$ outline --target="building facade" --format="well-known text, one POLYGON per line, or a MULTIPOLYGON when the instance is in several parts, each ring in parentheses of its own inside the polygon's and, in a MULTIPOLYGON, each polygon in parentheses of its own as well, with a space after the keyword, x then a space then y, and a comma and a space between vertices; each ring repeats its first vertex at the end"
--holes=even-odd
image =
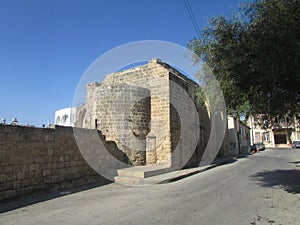
POLYGON ((292 120, 289 120, 279 121, 273 124, 273 126, 269 128, 264 128, 259 124, 263 124, 263 121, 256 121, 258 120, 253 118, 255 117, 250 117, 248 121, 248 124, 251 129, 251 144, 259 142, 263 142, 266 146, 267 147, 290 147, 293 141, 295 140, 299 140, 300 138, 300 122, 299 118, 294 117, 292 120))
POLYGON ((229 154, 232 155, 237 156, 242 155, 246 155, 250 153, 250 127, 248 126, 243 122, 237 119, 236 117, 232 116, 228 116, 228 129, 227 131, 228 135, 227 139, 229 151, 229 154))
POLYGON ((68 107, 70 108, 65 108, 57 110, 55 113, 55 125, 64 126, 69 126, 74 127, 76 120, 76 114, 80 108, 72 107, 68 107))
POLYGON ((107 141, 114 141, 120 150, 124 152, 132 165, 174 165, 178 164, 191 165, 199 165, 204 150, 207 144, 210 133, 210 119, 206 107, 199 102, 196 94, 198 86, 196 82, 188 78, 167 64, 157 59, 153 59, 145 65, 139 66, 131 69, 107 75, 102 83, 95 82, 87 85, 86 105, 77 113, 76 127, 100 130, 103 135, 105 135, 107 141), (188 146, 194 143, 184 143, 185 139, 196 140, 195 146, 188 146), (184 124, 188 123, 192 120, 194 124, 190 124, 189 129, 184 128, 184 124), (187 149, 193 149, 189 153, 187 149))

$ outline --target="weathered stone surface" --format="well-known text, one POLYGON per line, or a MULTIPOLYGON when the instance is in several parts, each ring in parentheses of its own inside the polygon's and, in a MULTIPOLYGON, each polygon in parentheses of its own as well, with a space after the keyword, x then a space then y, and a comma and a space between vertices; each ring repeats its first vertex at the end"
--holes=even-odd
MULTIPOLYGON (((105 181, 105 179, 99 175, 91 168, 88 165, 82 156, 77 146, 73 133, 73 129, 68 127, 57 127, 54 129, 47 129, 5 125, 0 125, 0 137, 6 137, 0 139, 0 202, 10 199, 33 193, 33 192, 51 190, 59 190, 69 186, 74 187, 96 181, 105 181)), ((117 147, 112 143, 108 143, 106 148, 113 152, 117 147)), ((105 142, 103 136, 98 132, 100 139, 105 142)), ((87 130, 85 132, 89 133, 91 131, 87 130)))
MULTIPOLYGON (((181 157, 177 155, 172 157, 170 156, 180 141, 181 120, 171 101, 180 99, 182 93, 178 89, 183 89, 187 95, 191 98, 197 109, 202 129, 201 137, 192 160, 194 164, 200 161, 201 157, 209 136, 210 126, 209 118, 205 107, 199 104, 196 95, 197 84, 173 68, 157 59, 154 59, 145 65, 119 72, 107 75, 102 83, 95 82, 88 85, 86 98, 87 102, 78 116, 77 126, 87 128, 100 130, 106 136, 106 140, 114 141, 120 150, 125 153, 129 161, 128 163, 134 165, 156 164, 165 165, 170 165, 181 157), (172 83, 177 84, 176 88, 172 83)), ((190 113, 188 102, 180 102, 186 114, 190 113)))
MULTIPOLYGON (((78 148, 74 135, 75 130, 79 129, 83 138, 79 140, 89 146, 86 153, 89 156, 101 156, 97 162, 99 168, 106 170, 112 170, 116 165, 107 165, 108 158, 99 147, 99 138, 109 153, 119 161, 134 165, 156 164, 164 166, 176 165, 184 158, 184 151, 174 151, 178 145, 182 147, 181 133, 182 121, 176 108, 171 104, 173 99, 179 99, 182 93, 171 82, 175 83, 188 94, 196 106, 199 117, 201 128, 198 144, 187 164, 187 166, 199 163, 208 139, 210 130, 210 122, 206 109, 197 102, 195 91, 197 87, 196 83, 184 76, 168 65, 156 59, 151 61, 146 65, 108 75, 102 83, 92 83, 87 86, 87 103, 78 116, 77 125, 86 129, 56 126, 55 129, 46 129, 21 126, 0 125, 0 201, 10 198, 19 197, 33 192, 49 190, 57 190, 104 180, 101 176, 96 173, 86 162, 78 148), (91 134, 96 132, 96 136, 91 134)), ((188 103, 180 102, 186 115, 190 111, 188 103)))

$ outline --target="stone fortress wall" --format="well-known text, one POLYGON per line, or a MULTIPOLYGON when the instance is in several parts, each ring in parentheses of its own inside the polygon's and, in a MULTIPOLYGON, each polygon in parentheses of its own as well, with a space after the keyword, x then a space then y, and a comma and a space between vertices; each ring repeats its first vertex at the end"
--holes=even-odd
MULTIPOLYGON (((36 192, 44 191, 63 190, 99 182, 108 182, 104 178, 99 175, 87 164, 77 146, 73 132, 73 128, 56 126, 55 129, 45 128, 35 128, 23 126, 0 125, 0 202, 13 198, 16 198, 36 192)), ((112 142, 104 142, 105 137, 98 131, 98 134, 107 149, 113 154, 118 152, 116 145, 112 142)), ((89 138, 89 145, 97 145, 99 140, 92 140, 89 138)), ((82 129, 88 136, 93 130, 82 129)))
MULTIPOLYGON (((76 126, 92 129, 98 129, 105 135, 107 141, 114 141, 117 145, 119 149, 127 155, 130 164, 135 165, 171 165, 178 156, 171 155, 177 145, 182 145, 180 137, 181 120, 176 109, 171 102, 182 94, 181 90, 184 90, 191 99, 195 105, 198 114, 200 126, 199 142, 193 155, 188 164, 192 165, 200 161, 202 155, 207 142, 210 130, 210 121, 205 107, 201 105, 196 97, 196 90, 198 86, 194 81, 188 78, 167 64, 158 59, 154 59, 145 65, 108 75, 102 83, 95 82, 88 85, 87 90, 86 105, 79 114, 76 126)), ((183 108, 189 113, 189 107, 188 102, 182 101, 183 108)))
MULTIPOLYGON (((98 182, 107 182, 107 180, 99 175, 91 168, 78 148, 78 140, 75 140, 75 132, 79 131, 81 146, 88 146, 89 151, 93 151, 92 157, 97 153, 97 165, 109 169, 116 165, 106 165, 107 152, 116 159, 127 164, 138 165, 166 165, 170 166, 180 164, 185 160, 185 166, 198 166, 210 134, 210 121, 209 116, 204 105, 199 102, 196 95, 197 84, 173 68, 157 59, 153 59, 146 65, 108 75, 103 83, 92 83, 87 86, 87 103, 78 114, 76 126, 82 128, 61 127, 56 125, 55 129, 45 128, 35 128, 22 126, 0 125, 0 202, 10 199, 41 191, 62 190, 98 182), (186 160, 185 149, 188 143, 182 143, 182 121, 189 119, 191 110, 188 101, 181 101, 181 95, 188 95, 196 109, 196 113, 199 118, 199 123, 194 125, 201 126, 197 144, 186 160), (174 101, 182 106, 184 113, 183 117, 179 112, 174 101), (105 148, 99 148, 99 137, 105 148)), ((194 133, 193 129, 184 132, 189 135, 194 133)))

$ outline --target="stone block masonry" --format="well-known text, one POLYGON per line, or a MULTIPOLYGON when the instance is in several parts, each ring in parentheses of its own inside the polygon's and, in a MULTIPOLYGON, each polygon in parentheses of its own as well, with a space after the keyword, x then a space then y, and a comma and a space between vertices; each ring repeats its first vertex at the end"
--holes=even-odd
MULTIPOLYGON (((196 95, 198 86, 197 83, 185 76, 175 69, 158 59, 153 59, 144 65, 115 73, 108 74, 102 83, 95 82, 87 85, 86 104, 78 114, 77 119, 76 126, 91 129, 98 129, 106 136, 106 140, 114 141, 122 152, 126 154, 129 163, 135 166, 144 165, 161 165, 168 166, 179 165, 183 162, 189 161, 187 166, 199 164, 209 136, 210 128, 210 120, 206 107, 199 102, 196 95), (190 105, 195 105, 196 110, 199 118, 199 125, 195 122, 194 126, 200 126, 201 131, 198 137, 199 143, 195 146, 194 151, 187 154, 184 152, 188 143, 182 142, 181 133, 181 119, 192 120, 190 105), (185 116, 185 118, 181 118, 173 105, 172 101, 179 102, 185 116), (187 95, 190 97, 185 101, 183 101, 183 95, 187 95), (186 155, 192 155, 191 160, 185 158, 186 155), (173 153, 178 145, 181 149, 173 153)), ((193 131, 189 131, 192 137, 193 131)))
MULTIPOLYGON (((97 174, 86 162, 82 156, 77 146, 73 133, 72 127, 61 127, 57 126, 53 129, 34 128, 22 126, 0 125, 0 202, 30 194, 35 192, 39 192, 63 190, 89 184, 100 182, 108 182, 104 178, 97 174)), ((117 149, 114 143, 110 142, 105 142, 106 148, 111 150, 112 154, 117 149)), ((106 138, 99 132, 98 133, 102 141, 106 138)), ((91 132, 91 130, 84 129, 84 132, 91 132)))

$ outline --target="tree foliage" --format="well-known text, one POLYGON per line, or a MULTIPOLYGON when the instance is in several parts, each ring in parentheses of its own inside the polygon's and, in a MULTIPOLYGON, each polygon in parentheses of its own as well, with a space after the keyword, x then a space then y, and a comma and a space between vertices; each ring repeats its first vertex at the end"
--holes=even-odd
POLYGON ((240 114, 263 114, 269 117, 280 117, 293 116, 300 113, 300 0, 263 0, 252 3, 245 4, 241 6, 239 12, 234 14, 229 17, 222 16, 218 16, 211 19, 207 27, 202 30, 201 36, 191 40, 188 46, 195 53, 211 68, 223 91, 228 112, 240 114))

